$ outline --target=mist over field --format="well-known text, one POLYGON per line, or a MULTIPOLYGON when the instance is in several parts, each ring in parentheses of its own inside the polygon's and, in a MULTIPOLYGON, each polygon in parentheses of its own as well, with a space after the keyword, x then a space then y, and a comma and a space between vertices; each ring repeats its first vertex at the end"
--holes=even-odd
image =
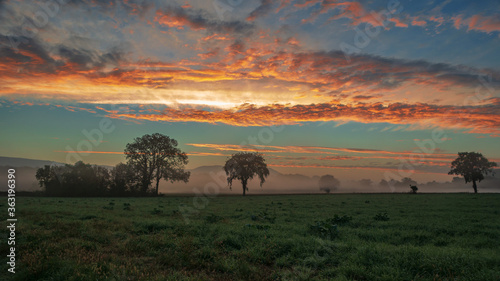
MULTIPOLYGON (((232 192, 227 185, 226 176, 221 166, 208 166, 191 170, 191 175, 189 183, 172 183, 162 182, 160 186, 161 193, 192 193, 208 191, 214 193, 214 186, 222 194, 232 194, 237 195, 241 194, 242 190, 241 184, 237 182, 232 185, 232 192)), ((248 194, 267 194, 310 193, 325 193, 320 191, 318 183, 320 176, 309 177, 304 175, 296 174, 283 174, 276 171, 270 168, 270 174, 261 188, 257 179, 250 181, 248 186, 249 190, 248 194)), ((357 181, 347 180, 343 181, 340 176, 340 186, 335 190, 330 191, 333 193, 407 193, 411 191, 410 186, 399 181, 391 182, 393 189, 387 184, 380 184, 380 180, 367 185, 366 181, 361 178, 357 181)), ((471 183, 465 184, 463 178, 456 178, 451 182, 439 182, 417 183, 418 187, 418 192, 431 193, 473 192, 471 183)), ((480 192, 500 192, 500 170, 496 170, 497 177, 487 177, 478 185, 480 192)))
MULTIPOLYGON (((178 182, 171 183, 164 180, 160 182, 160 192, 166 194, 195 194, 204 193, 217 194, 240 195, 242 190, 241 183, 234 182, 231 191, 227 183, 227 178, 222 166, 203 166, 190 170, 191 175, 188 183, 178 182)), ((249 194, 282 194, 305 193, 325 193, 319 189, 318 181, 321 175, 311 177, 299 174, 284 174, 270 168, 270 174, 261 188, 257 179, 248 182, 249 194)), ((40 160, 0 157, 0 168, 6 170, 10 167, 16 167, 17 187, 19 191, 35 191, 42 190, 35 177, 36 170, 44 165, 54 165, 54 162, 40 160), (7 162, 11 165, 6 166, 7 162)), ((341 181, 337 189, 330 191, 334 193, 405 193, 410 192, 409 184, 398 181, 387 183, 361 178, 357 180, 343 180, 341 176, 332 174, 341 181)), ((433 182, 417 183, 420 192, 427 193, 437 193, 472 192, 471 183, 465 184, 463 178, 455 177, 452 182, 433 182)), ((494 176, 487 176, 479 185, 479 193, 500 192, 500 169, 497 169, 494 176)), ((6 181, 8 175, 0 173, 0 181, 6 181)), ((2 186, 1 190, 5 192, 6 188, 2 186)))

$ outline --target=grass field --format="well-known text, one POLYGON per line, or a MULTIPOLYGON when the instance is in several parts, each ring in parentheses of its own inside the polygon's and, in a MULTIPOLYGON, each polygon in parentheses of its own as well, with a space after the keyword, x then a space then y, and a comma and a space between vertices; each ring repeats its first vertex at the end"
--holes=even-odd
MULTIPOLYGON (((500 194, 358 194, 332 194, 328 195, 303 195, 224 197, 209 198, 199 212, 190 215, 188 225, 179 209, 201 205, 190 197, 126 198, 52 198, 18 197, 16 207, 18 221, 16 229, 16 274, 7 273, 5 253, 2 259, 4 266, 0 278, 7 280, 303 280, 500 280, 500 194)), ((3 254, 9 249, 4 239, 0 246, 3 254)))

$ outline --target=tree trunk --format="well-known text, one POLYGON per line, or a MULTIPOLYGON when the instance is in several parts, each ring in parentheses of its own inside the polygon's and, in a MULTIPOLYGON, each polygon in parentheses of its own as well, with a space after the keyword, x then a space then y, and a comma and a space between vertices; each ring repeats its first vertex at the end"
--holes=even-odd
POLYGON ((473 185, 474 193, 477 193, 477 187, 476 182, 477 181, 473 180, 473 185))
POLYGON ((155 190, 156 192, 156 196, 160 195, 159 194, 159 183, 161 179, 163 176, 163 174, 160 166, 158 166, 156 172, 155 178, 156 182, 156 186, 155 190))
POLYGON ((158 196, 159 192, 159 186, 160 178, 157 178, 156 181, 156 196, 158 196))
POLYGON ((245 180, 242 181, 243 191, 243 196, 247 195, 246 194, 247 185, 247 181, 245 180))

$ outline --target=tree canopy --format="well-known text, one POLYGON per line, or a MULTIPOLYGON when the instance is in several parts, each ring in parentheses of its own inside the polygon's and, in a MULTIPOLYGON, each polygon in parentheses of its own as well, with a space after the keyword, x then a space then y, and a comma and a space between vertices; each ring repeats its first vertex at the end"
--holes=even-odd
POLYGON ((158 133, 150 134, 147 134, 139 138, 135 138, 133 142, 126 145, 125 152, 128 165, 137 171, 139 179, 139 187, 141 192, 146 193, 150 188, 153 181, 155 181, 154 193, 158 195, 159 183, 162 178, 168 181, 182 181, 187 182, 191 173, 184 171, 184 167, 188 162, 188 156, 177 147, 178 142, 174 139, 158 133))
POLYGON ((42 168, 39 168, 36 173, 36 177, 39 182, 40 186, 44 188, 47 195, 52 196, 101 196, 106 194, 110 181, 110 175, 108 169, 104 167, 94 165, 86 164, 80 161, 72 165, 68 164, 63 166, 52 166, 46 165, 42 168))
POLYGON ((340 181, 337 179, 332 175, 324 175, 319 179, 318 184, 321 191, 325 191, 327 193, 331 193, 329 192, 333 191, 337 190, 340 185, 340 181))
POLYGON ((460 175, 464 177, 465 183, 472 182, 473 186, 474 192, 477 193, 477 186, 476 182, 480 182, 484 179, 484 175, 493 174, 493 167, 497 166, 496 162, 491 162, 485 157, 481 153, 473 152, 460 152, 455 160, 451 164, 451 169, 448 174, 453 175, 460 175))
POLYGON ((244 197, 248 189, 247 185, 249 180, 251 180, 256 174, 259 178, 261 187, 265 181, 265 178, 269 175, 269 171, 262 155, 258 153, 241 152, 232 155, 232 157, 227 160, 224 166, 224 170, 226 173, 229 186, 232 187, 232 181, 236 179, 242 183, 243 193, 244 197))

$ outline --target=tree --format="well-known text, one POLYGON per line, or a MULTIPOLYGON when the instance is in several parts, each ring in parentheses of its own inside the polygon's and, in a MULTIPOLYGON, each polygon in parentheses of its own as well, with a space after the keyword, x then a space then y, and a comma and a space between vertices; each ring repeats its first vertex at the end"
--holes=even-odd
POLYGON ((94 190, 96 194, 103 195, 107 193, 108 191, 109 186, 111 182, 111 177, 110 172, 107 168, 100 166, 94 165, 92 167, 94 171, 95 188, 94 190))
POLYGON ((49 166, 47 165, 37 170, 36 177, 40 185, 45 188, 45 193, 49 196, 101 196, 106 194, 107 192, 110 181, 110 177, 108 169, 103 167, 87 164, 81 161, 77 161, 74 165, 67 164, 63 166, 49 166))
POLYGON ((411 185, 410 183, 410 187, 411 189, 413 194, 416 194, 418 190, 418 187, 415 185, 411 185))
POLYGON ((38 169, 36 173, 36 178, 39 182, 40 187, 44 188, 45 192, 48 196, 55 196, 62 195, 64 191, 63 188, 61 175, 62 175, 64 168, 63 166, 54 166, 46 165, 43 167, 38 169))
POLYGON ((473 186, 474 192, 477 193, 477 186, 476 182, 480 182, 484 179, 484 175, 493 174, 493 170, 492 168, 498 165, 494 162, 489 162, 481 153, 473 152, 458 152, 458 158, 454 160, 451 164, 451 169, 448 174, 451 175, 460 175, 464 177, 465 183, 472 182, 473 186))
POLYGON ((229 186, 232 187, 232 181, 236 179, 241 181, 243 190, 243 196, 245 196, 248 189, 247 186, 248 180, 251 180, 256 174, 260 180, 260 187, 265 182, 265 178, 269 175, 269 171, 262 155, 258 153, 241 152, 232 155, 232 157, 227 160, 224 166, 224 170, 226 173, 229 186))
POLYGON ((102 167, 95 165, 87 164, 82 161, 79 161, 72 165, 67 164, 62 175, 66 195, 71 196, 101 196, 106 194, 108 188, 110 176, 107 168, 102 167))
POLYGON ((137 179, 137 174, 131 166, 123 163, 119 163, 111 170, 110 193, 112 195, 118 196, 122 196, 128 193, 133 194, 137 193, 137 186, 138 188, 137 179))
POLYGON ((182 181, 187 182, 191 172, 185 172, 184 167, 188 162, 188 158, 186 154, 177 148, 178 142, 174 139, 158 133, 150 135, 145 135, 139 138, 135 138, 133 142, 126 145, 125 152, 128 163, 131 166, 138 172, 139 176, 140 192, 147 193, 154 179, 155 185, 154 192, 158 196, 159 183, 162 178, 171 182, 178 181, 182 181))
POLYGON ((319 180, 318 182, 319 188, 321 191, 325 191, 327 193, 331 193, 329 192, 333 191, 337 190, 340 185, 340 181, 337 179, 332 175, 323 175, 319 180))

